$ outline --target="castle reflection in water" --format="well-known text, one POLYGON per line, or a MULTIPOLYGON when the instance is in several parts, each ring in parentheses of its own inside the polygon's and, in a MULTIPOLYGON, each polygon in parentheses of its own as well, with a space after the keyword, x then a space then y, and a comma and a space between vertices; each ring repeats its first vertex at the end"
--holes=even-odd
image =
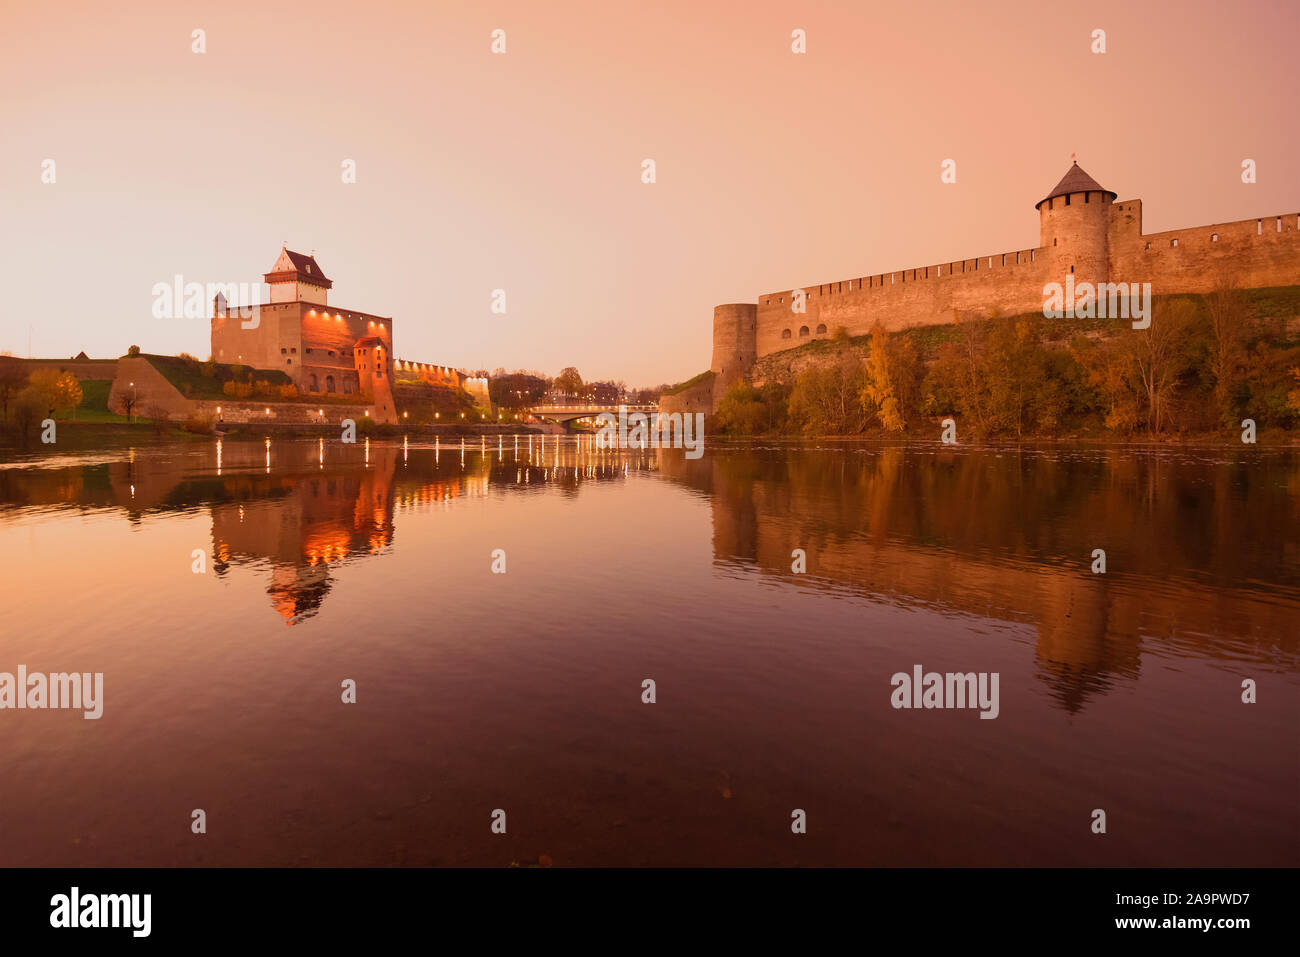
POLYGON ((0 471, 0 518, 4 507, 119 507, 137 524, 151 513, 205 509, 211 514, 212 564, 217 576, 228 576, 235 565, 269 566, 268 597, 273 608, 289 626, 315 615, 331 589, 335 566, 382 553, 394 541, 395 514, 450 506, 461 499, 485 497, 493 486, 548 487, 574 491, 581 482, 604 480, 653 467, 653 458, 645 454, 596 453, 588 443, 581 452, 571 439, 564 449, 554 439, 498 437, 416 446, 362 440, 354 445, 304 441, 217 441, 209 452, 180 456, 155 456, 147 450, 127 449, 110 461, 78 466, 0 471))
MULTIPOLYGON (((266 567, 268 601, 287 625, 302 622, 319 611, 342 564, 382 554, 392 546, 402 514, 456 506, 466 499, 550 489, 576 496, 586 482, 625 482, 630 472, 650 473, 707 500, 712 518, 712 559, 716 575, 755 575, 771 585, 900 604, 1033 628, 1037 672, 1061 707, 1073 712, 1121 678, 1136 678, 1154 642, 1167 654, 1267 660, 1286 671, 1296 670, 1300 556, 1295 538, 1277 530, 1300 527, 1300 469, 1289 451, 1249 460, 1218 454, 1139 454, 1124 449, 1076 454, 1027 450, 945 451, 931 447, 723 448, 692 462, 677 452, 596 450, 587 438, 561 442, 505 436, 451 444, 272 442, 229 442, 166 457, 127 449, 110 461, 64 467, 0 470, 0 507, 119 507, 136 523, 152 512, 206 510, 211 516, 212 563, 218 576, 234 575, 239 566, 266 567), (1108 574, 1091 574, 1091 553, 1096 546, 1107 549, 1108 574), (808 553, 808 574, 790 571, 795 547, 808 553)), ((697 514, 686 509, 663 520, 687 528, 697 514)))

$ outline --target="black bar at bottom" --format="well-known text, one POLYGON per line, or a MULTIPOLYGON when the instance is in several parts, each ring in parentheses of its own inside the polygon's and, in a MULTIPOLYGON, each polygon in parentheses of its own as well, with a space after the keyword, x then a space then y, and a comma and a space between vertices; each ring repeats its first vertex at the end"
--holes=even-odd
POLYGON ((0 920, 6 942, 150 945, 241 943, 283 940, 298 945, 397 940, 415 935, 435 945, 443 933, 451 946, 527 947, 604 941, 603 951, 632 939, 684 945, 683 933, 717 932, 731 939, 802 937, 810 944, 830 933, 848 933, 853 940, 893 932, 918 942, 1045 942, 1081 939, 1131 940, 1138 945, 1199 939, 1225 945, 1284 934, 1295 926, 1296 872, 1284 869, 1058 869, 610 870, 560 869, 504 874, 485 869, 30 869, 0 871, 0 920))

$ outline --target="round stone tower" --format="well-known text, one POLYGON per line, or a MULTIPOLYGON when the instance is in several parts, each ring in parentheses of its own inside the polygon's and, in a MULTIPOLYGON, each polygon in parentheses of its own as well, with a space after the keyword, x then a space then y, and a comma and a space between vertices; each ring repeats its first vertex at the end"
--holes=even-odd
POLYGON ((1073 274, 1075 283, 1084 282, 1097 283, 1109 281, 1109 254, 1108 241, 1111 203, 1116 199, 1117 193, 1104 189, 1075 162, 1051 193, 1035 205, 1040 214, 1040 242, 1049 266, 1049 281, 1065 283, 1065 276, 1073 274))
POLYGON ((714 311, 713 334, 713 348, 711 370, 715 373, 717 382, 725 382, 729 385, 748 372, 757 358, 756 332, 757 322, 757 304, 742 304, 717 305, 714 311))

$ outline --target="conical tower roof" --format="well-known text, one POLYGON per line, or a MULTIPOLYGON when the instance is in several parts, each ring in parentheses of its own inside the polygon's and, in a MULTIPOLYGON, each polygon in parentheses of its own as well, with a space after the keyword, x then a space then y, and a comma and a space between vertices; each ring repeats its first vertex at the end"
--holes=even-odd
POLYGON ((1056 197, 1072 193, 1097 191, 1108 194, 1112 201, 1117 198, 1117 194, 1104 188, 1080 167, 1076 161, 1050 193, 1036 204, 1036 209, 1049 200, 1056 197))

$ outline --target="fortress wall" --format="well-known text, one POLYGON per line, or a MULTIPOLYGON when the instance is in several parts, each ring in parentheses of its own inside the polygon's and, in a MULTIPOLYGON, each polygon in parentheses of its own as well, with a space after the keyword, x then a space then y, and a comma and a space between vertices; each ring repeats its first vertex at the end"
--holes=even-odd
POLYGON ((659 411, 664 414, 680 413, 684 414, 697 413, 712 414, 717 404, 725 393, 725 389, 716 392, 714 387, 719 377, 715 376, 707 378, 691 387, 673 395, 662 395, 659 401, 659 411))
POLYGON ((394 373, 400 379, 416 379, 435 386, 441 386, 459 389, 463 376, 454 368, 407 360, 399 360, 394 373))
POLYGON ((490 398, 488 380, 480 378, 465 378, 461 384, 461 386, 483 410, 490 412, 494 410, 490 398))
POLYGON ((115 378, 118 359, 89 359, 85 360, 67 359, 62 360, 50 359, 19 359, 22 369, 29 375, 33 372, 47 369, 59 372, 70 372, 79 380, 108 380, 115 378))
POLYGON ((344 309, 334 309, 309 303, 262 304, 256 328, 245 329, 237 313, 211 318, 212 352, 218 362, 249 365, 256 369, 284 371, 306 393, 309 373, 316 373, 323 391, 325 375, 335 375, 336 391, 342 392, 342 376, 354 373, 354 362, 351 352, 353 344, 363 336, 376 335, 383 339, 387 352, 391 353, 392 319, 344 309))
POLYGON ((1140 202, 1134 216, 1125 216, 1113 224, 1111 243, 1111 282, 1151 282, 1153 295, 1187 292, 1206 293, 1214 289, 1220 270, 1227 266, 1240 288, 1300 285, 1300 215, 1294 213, 1143 235, 1140 231, 1140 202))
POLYGON ((117 374, 110 388, 107 404, 109 410, 117 414, 126 414, 125 396, 130 395, 135 399, 134 414, 149 417, 151 410, 162 409, 170 418, 185 418, 193 403, 185 398, 166 377, 146 359, 141 357, 124 357, 117 362, 117 374))
POLYGON ((284 356, 279 357, 281 367, 293 377, 305 394, 310 394, 309 375, 315 373, 321 390, 325 388, 325 375, 334 375, 336 392, 342 393, 344 377, 351 379, 354 390, 361 387, 352 348, 358 339, 372 335, 380 337, 385 345, 385 355, 391 357, 392 323, 390 319, 350 310, 320 307, 310 304, 299 304, 302 345, 299 355, 291 367, 284 364, 284 356))
POLYGON ((145 358, 124 358, 118 361, 118 373, 110 390, 107 407, 117 414, 125 414, 124 395, 133 392, 136 398, 135 415, 150 417, 151 410, 161 409, 170 420, 181 421, 195 414, 217 419, 217 409, 221 408, 221 418, 228 423, 260 422, 270 425, 319 425, 323 421, 319 411, 324 409, 324 422, 335 423, 348 416, 358 421, 368 413, 379 421, 392 421, 391 414, 387 419, 380 417, 383 410, 368 404, 343 405, 334 403, 319 406, 305 402, 290 402, 255 399, 188 399, 145 358))
POLYGON ((219 418, 223 424, 250 424, 271 426, 303 426, 338 425, 344 419, 349 418, 359 423, 368 413, 382 423, 377 407, 366 404, 331 404, 318 406, 303 402, 294 403, 256 400, 236 400, 227 398, 220 400, 187 400, 185 408, 171 415, 171 419, 184 419, 192 414, 210 418, 216 423, 218 417, 217 408, 221 409, 219 418), (325 415, 318 414, 322 409, 325 415))
MULTIPOLYGON (((951 322, 966 313, 1013 315, 1042 309, 1044 283, 1063 282, 1073 264, 1077 281, 1152 282, 1154 296, 1181 292, 1204 293, 1214 288, 1219 267, 1229 265, 1240 288, 1300 285, 1300 215, 1293 214, 1142 235, 1140 199, 1105 205, 1077 203, 1045 213, 1044 235, 1058 244, 806 287, 806 313, 792 313, 793 289, 761 295, 756 310, 756 358, 831 336, 839 325, 855 336, 868 333, 878 317, 890 331, 951 322)), ((715 316, 715 372, 720 336, 729 337, 734 333, 715 316)))
POLYGON ((715 388, 722 393, 752 366, 757 357, 755 350, 757 323, 757 308, 755 304, 726 304, 715 307, 713 326, 713 349, 711 369, 715 374, 715 388))
POLYGON ((243 364, 259 369, 290 370, 281 360, 280 348, 299 350, 298 304, 262 305, 257 313, 257 327, 245 329, 241 323, 254 321, 252 317, 242 318, 234 308, 225 316, 212 316, 211 321, 211 342, 212 356, 218 363, 243 364))
POLYGON ((811 340, 829 338, 840 325, 853 336, 867 334, 878 317, 890 331, 951 322, 960 314, 998 309, 1005 315, 1042 309, 1044 283, 1049 281, 1049 264, 1042 249, 1025 249, 814 286, 805 287, 807 313, 798 314, 791 312, 792 289, 761 296, 757 308, 756 353, 758 357, 799 346, 811 340), (800 328, 807 326, 809 335, 800 337, 800 328), (791 337, 785 339, 781 333, 788 329, 791 337))

